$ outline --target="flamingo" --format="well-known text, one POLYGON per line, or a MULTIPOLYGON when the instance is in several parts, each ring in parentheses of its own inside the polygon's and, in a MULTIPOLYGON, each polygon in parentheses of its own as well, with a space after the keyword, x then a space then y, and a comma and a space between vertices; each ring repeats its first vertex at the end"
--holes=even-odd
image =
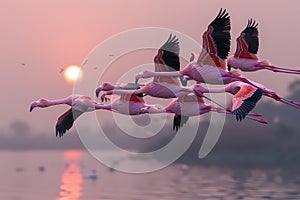
POLYGON ((30 106, 30 112, 37 107, 45 108, 46 107, 62 104, 66 104, 72 107, 64 113, 57 119, 56 126, 56 136, 62 137, 66 132, 68 130, 72 127, 75 120, 81 115, 85 112, 91 112, 95 110, 100 109, 112 111, 123 114, 130 115, 137 115, 141 114, 140 109, 146 106, 144 100, 136 95, 121 95, 121 97, 114 100, 111 104, 106 104, 108 105, 98 103, 92 100, 90 97, 76 94, 73 94, 65 98, 56 100, 42 99, 32 102, 30 106))
MULTIPOLYGON (((130 83, 124 86, 113 85, 113 84, 106 82, 99 86, 96 90, 96 96, 98 96, 101 91, 107 91, 102 97, 109 95, 113 93, 118 94, 143 94, 148 95, 153 97, 164 98, 174 98, 188 94, 193 93, 193 89, 189 87, 185 87, 186 83, 182 78, 182 76, 180 80, 178 77, 166 77, 154 76, 153 81, 143 84, 134 84, 130 83)), ((161 47, 158 51, 154 59, 155 69, 156 72, 164 72, 177 71, 180 69, 179 52, 180 51, 178 39, 175 35, 173 37, 171 33, 168 39, 161 47)))
POLYGON ((230 71, 231 68, 239 69, 243 71, 255 71, 264 69, 273 71, 274 72, 290 73, 295 74, 300 74, 300 70, 287 69, 274 66, 267 60, 260 61, 257 55, 258 50, 259 46, 258 29, 258 24, 255 20, 249 19, 246 28, 241 32, 240 36, 236 39, 237 45, 236 51, 234 55, 228 57, 228 70, 230 71))
POLYGON ((209 25, 207 31, 203 35, 203 39, 202 50, 198 58, 198 59, 193 58, 191 62, 181 70, 176 71, 172 72, 154 72, 147 70, 145 70, 136 75, 136 83, 141 78, 148 78, 156 76, 168 77, 185 76, 189 78, 198 82, 213 84, 226 84, 237 80, 245 82, 255 86, 255 84, 249 80, 241 76, 240 72, 236 70, 229 72, 226 68, 226 59, 229 53, 230 49, 230 39, 231 41, 230 31, 231 27, 230 22, 230 17, 226 10, 220 9, 220 10, 217 16, 209 25))
POLYGON ((199 84, 195 84, 194 89, 196 94, 203 97, 203 93, 218 93, 227 92, 233 94, 232 101, 233 106, 231 111, 236 117, 238 121, 240 121, 245 118, 248 113, 256 107, 256 103, 260 100, 263 95, 274 99, 277 101, 281 102, 296 108, 300 110, 300 104, 284 98, 279 96, 275 92, 270 90, 266 88, 262 89, 265 86, 260 86, 260 88, 255 87, 243 82, 237 81, 228 84, 223 88, 213 88, 209 89, 204 87, 199 84))
MULTIPOLYGON (((141 113, 171 113, 175 114, 174 120, 173 123, 173 129, 177 131, 181 127, 186 123, 186 117, 201 115, 211 111, 230 115, 235 115, 234 113, 222 108, 216 107, 212 105, 208 104, 204 102, 202 97, 197 96, 194 94, 190 94, 188 95, 182 96, 175 99, 170 102, 166 107, 162 108, 160 108, 155 105, 149 105, 143 108, 140 109, 141 113), (183 117, 183 119, 181 120, 177 120, 176 121, 177 117, 183 117)), ((248 116, 262 116, 258 113, 249 113, 249 115, 244 117, 247 118, 251 120, 258 121, 256 122, 267 124, 267 121, 262 118, 258 119, 248 116)))
MULTIPOLYGON (((98 97, 100 91, 106 91, 106 93, 102 94, 101 99, 104 100, 106 95, 117 94, 143 94, 148 95, 153 97, 164 98, 175 98, 179 96, 183 96, 193 92, 193 87, 186 87, 186 82, 181 75, 180 79, 177 77, 154 76, 153 80, 143 85, 135 84, 128 84, 125 86, 116 86, 106 82, 99 86, 96 90, 96 96, 98 97), (135 86, 143 86, 140 88, 135 88, 135 86), (134 89, 134 91, 130 91, 130 89, 134 89)), ((180 48, 178 38, 174 35, 170 34, 169 38, 167 40, 160 48, 154 58, 155 72, 161 72, 180 71, 180 63, 179 54, 180 48)), ((189 119, 187 117, 175 116, 174 120, 178 121, 179 124, 181 119, 186 121, 189 119)), ((191 59, 194 59, 197 53, 193 53, 191 59)))

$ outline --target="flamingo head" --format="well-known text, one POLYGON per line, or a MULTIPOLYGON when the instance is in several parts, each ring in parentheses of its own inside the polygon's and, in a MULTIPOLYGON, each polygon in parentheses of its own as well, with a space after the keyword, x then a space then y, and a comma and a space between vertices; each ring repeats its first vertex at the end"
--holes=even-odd
POLYGON ((145 70, 139 73, 135 76, 135 82, 137 85, 138 80, 142 78, 149 78, 153 77, 153 72, 152 72, 148 70, 145 70))
POLYGON ((48 105, 48 100, 46 99, 39 99, 39 100, 32 102, 30 106, 30 110, 28 111, 32 112, 33 109, 37 107, 47 107, 48 105))
POLYGON ((112 90, 116 87, 115 86, 107 82, 104 82, 101 86, 100 84, 96 90, 96 97, 98 97, 100 92, 103 91, 107 91, 112 90))

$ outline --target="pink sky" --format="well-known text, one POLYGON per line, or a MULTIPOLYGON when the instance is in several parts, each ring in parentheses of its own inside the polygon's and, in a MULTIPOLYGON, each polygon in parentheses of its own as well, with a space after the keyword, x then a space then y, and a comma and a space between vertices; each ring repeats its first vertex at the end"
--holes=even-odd
MULTIPOLYGON (((231 15, 232 29, 232 51, 235 51, 235 39, 241 30, 245 27, 248 18, 253 18, 259 23, 260 39, 259 57, 263 59, 268 59, 275 65, 297 69, 298 67, 300 39, 299 41, 300 29, 298 23, 300 16, 299 8, 300 4, 298 0, 281 1, 268 0, 262 1, 258 0, 246 1, 225 0, 213 1, 176 1, 172 0, 160 1, 156 0, 152 1, 136 0, 132 1, 72 0, 53 1, 47 0, 42 1, 34 0, 23 1, 19 0, 2 0, 0 8, 0 22, 1 26, 0 37, 1 66, 2 72, 0 76, 2 81, 1 88, 2 97, 1 104, 2 113, 0 123, 0 130, 6 130, 12 121, 21 120, 26 122, 36 130, 49 132, 54 131, 54 125, 58 116, 66 110, 67 106, 62 106, 36 110, 32 113, 28 112, 31 101, 44 97, 51 99, 62 98, 72 93, 72 85, 68 84, 59 72, 59 67, 65 67, 71 64, 81 64, 90 51, 101 42, 113 35, 126 30, 152 26, 173 29, 188 35, 201 43, 201 37, 208 24, 216 15, 220 8, 226 8, 231 15), (26 67, 20 64, 26 62, 26 67)), ((288 95, 287 86, 293 81, 300 78, 295 75, 278 74, 260 71, 250 74, 244 74, 249 78, 261 83, 283 95, 288 95)))

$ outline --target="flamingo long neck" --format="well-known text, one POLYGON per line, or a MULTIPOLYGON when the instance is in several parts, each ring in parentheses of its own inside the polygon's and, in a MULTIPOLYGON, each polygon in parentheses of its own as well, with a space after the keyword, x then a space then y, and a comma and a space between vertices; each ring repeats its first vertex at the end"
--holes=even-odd
POLYGON ((225 87, 221 88, 205 88, 203 92, 206 93, 221 93, 228 92, 228 89, 225 87))
POLYGON ((64 104, 66 104, 71 105, 72 103, 72 99, 68 98, 63 98, 65 99, 50 100, 48 100, 47 105, 47 107, 55 105, 64 104))
POLYGON ((172 77, 181 76, 182 74, 178 71, 171 72, 169 71, 167 72, 154 72, 153 71, 152 76, 159 76, 172 77))
POLYGON ((100 104, 96 104, 95 107, 95 109, 99 109, 110 110, 111 112, 111 105, 100 104))

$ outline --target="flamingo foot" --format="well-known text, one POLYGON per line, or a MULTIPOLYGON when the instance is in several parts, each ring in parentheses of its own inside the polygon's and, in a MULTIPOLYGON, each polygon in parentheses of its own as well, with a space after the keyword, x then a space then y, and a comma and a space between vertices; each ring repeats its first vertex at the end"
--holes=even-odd
POLYGON ((268 124, 268 122, 264 119, 262 118, 256 121, 260 122, 258 123, 268 124))
POLYGON ((248 113, 249 116, 253 116, 258 117, 262 116, 260 113, 256 112, 252 113, 248 113))

